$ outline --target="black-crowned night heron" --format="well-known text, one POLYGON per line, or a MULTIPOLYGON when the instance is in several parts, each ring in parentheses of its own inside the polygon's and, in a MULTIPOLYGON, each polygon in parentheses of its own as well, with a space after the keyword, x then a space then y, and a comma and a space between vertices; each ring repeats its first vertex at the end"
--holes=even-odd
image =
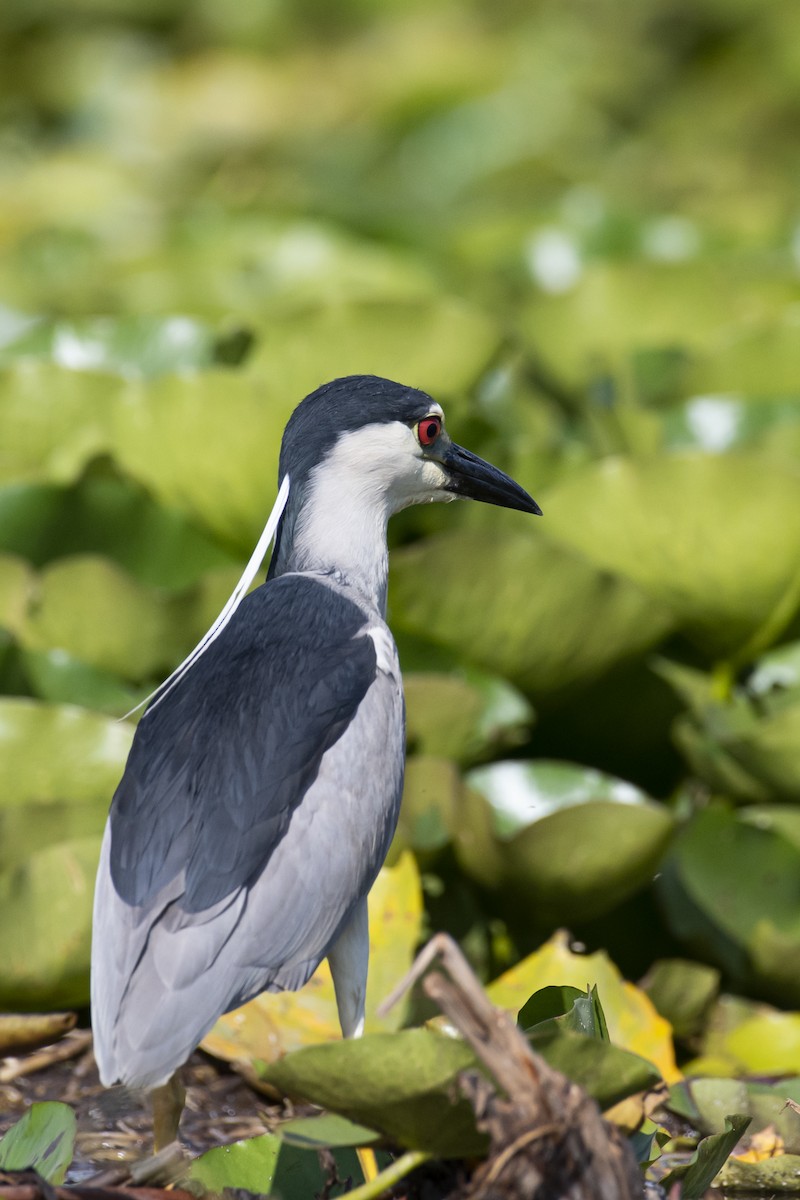
POLYGON ((441 407, 425 393, 378 377, 358 376, 330 382, 303 400, 288 422, 281 449, 275 546, 266 582, 226 611, 188 661, 163 685, 138 726, 122 780, 112 801, 97 878, 92 955, 92 1013, 96 1056, 102 1082, 155 1089, 167 1084, 220 1015, 264 991, 297 990, 328 957, 344 1036, 357 1036, 363 1028, 368 955, 367 896, 387 853, 397 822, 404 772, 404 707, 398 655, 385 619, 388 561, 387 518, 410 505, 464 497, 538 514, 533 499, 507 475, 450 441, 441 407))

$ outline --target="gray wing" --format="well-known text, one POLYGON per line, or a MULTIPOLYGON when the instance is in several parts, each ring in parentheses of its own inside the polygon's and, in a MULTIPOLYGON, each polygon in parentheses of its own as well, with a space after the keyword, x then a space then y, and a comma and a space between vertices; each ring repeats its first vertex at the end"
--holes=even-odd
POLYGON ((123 780, 113 800, 98 877, 93 952, 93 1020, 102 1078, 150 1086, 167 1078, 221 1013, 264 989, 301 987, 326 952, 379 870, 393 831, 402 783, 402 701, 396 664, 381 671, 363 610, 322 582, 285 575, 257 590, 244 602, 231 624, 169 695, 140 723, 123 780))

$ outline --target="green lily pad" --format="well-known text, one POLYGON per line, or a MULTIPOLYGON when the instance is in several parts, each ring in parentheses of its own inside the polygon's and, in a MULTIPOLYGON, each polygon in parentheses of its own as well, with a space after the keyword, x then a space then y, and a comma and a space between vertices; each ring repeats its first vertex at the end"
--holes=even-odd
POLYGON ((82 554, 104 555, 126 569, 141 583, 172 589, 184 587, 198 580, 206 572, 231 565, 232 557, 177 512, 161 508, 142 488, 116 477, 85 477, 74 485, 24 484, 0 488, 0 548, 39 566, 57 559, 82 554))
POLYGON ((534 993, 519 1012, 517 1020, 519 1027, 529 1034, 538 1036, 557 1032, 564 1029, 601 1040, 609 1041, 608 1028, 596 985, 583 991, 567 986, 549 986, 534 993))
POLYGON ((285 424, 298 401, 330 378, 355 373, 371 373, 414 381, 444 399, 468 385, 486 365, 498 343, 498 333, 483 315, 455 301, 425 301, 416 303, 319 308, 270 326, 270 335, 242 372, 208 370, 189 376, 171 376, 128 386, 114 414, 113 454, 123 467, 168 505, 181 510, 243 549, 250 548, 260 532, 274 500, 280 443, 285 424))
POLYGON ((758 782, 771 799, 800 802, 800 696, 798 702, 793 706, 771 714, 758 723, 753 729, 727 741, 725 748, 745 774, 758 782))
POLYGON ((769 1157, 757 1162, 743 1161, 736 1158, 729 1158, 720 1169, 718 1183, 725 1193, 739 1193, 743 1195, 796 1195, 800 1193, 800 1154, 782 1154, 775 1157, 769 1157))
POLYGON ((660 1073, 651 1062, 608 1042, 565 1028, 556 1030, 528 1031, 528 1038, 533 1049, 544 1057, 551 1066, 582 1086, 603 1109, 609 1108, 626 1097, 649 1089, 662 1078, 660 1073))
POLYGON ((277 1128, 277 1133, 281 1140, 305 1148, 339 1147, 368 1145, 380 1139, 379 1135, 369 1128, 355 1123, 335 1113, 324 1113, 318 1116, 295 1118, 281 1123, 277 1128))
POLYGON ((719 990, 720 972, 715 968, 705 964, 684 959, 658 959, 651 967, 640 985, 651 999, 659 1013, 669 1021, 677 1037, 687 1038, 698 1034, 704 1026, 706 1016, 719 990))
POLYGON ((95 836, 75 839, 48 846, 32 854, 22 865, 0 870, 0 957, 4 963, 0 986, 0 1006, 22 1011, 56 1007, 81 1007, 89 1001, 89 970, 93 892, 101 839, 95 836))
POLYGON ((651 878, 673 831, 673 817, 663 805, 657 804, 632 785, 590 769, 567 764, 538 761, 497 763, 470 771, 466 779, 469 790, 481 798, 469 801, 465 819, 458 830, 456 848, 462 867, 487 886, 506 890, 529 905, 541 921, 585 919, 609 910, 651 878), (482 819, 475 811, 482 803, 487 814, 482 819), (486 843, 487 825, 493 846, 486 843))
MULTIPOLYGON (((702 1044, 702 1058, 727 1062, 731 1074, 744 1075, 789 1075, 800 1076, 800 1013, 782 1011, 764 1003, 723 996, 711 1011, 702 1044)), ((784 1088, 789 1082, 783 1079, 780 1086, 784 1088)))
POLYGON ((694 721, 687 717, 678 717, 672 727, 673 741, 695 776, 706 783, 716 794, 727 796, 734 800, 759 803, 767 800, 770 796, 767 787, 745 771, 722 744, 694 721))
POLYGON ((408 380, 445 404, 451 421, 457 401, 487 368, 502 341, 499 327, 483 311, 457 298, 433 295, 403 300, 306 308, 270 325, 270 332, 252 358, 252 371, 262 379, 268 393, 289 395, 292 406, 327 379, 355 374, 373 374, 401 381, 408 380))
POLYGON ((467 1101, 454 1095, 453 1083, 459 1071, 476 1065, 471 1049, 464 1043, 423 1029, 410 1029, 396 1033, 367 1035, 363 1038, 298 1050, 266 1068, 264 1079, 287 1094, 310 1100, 361 1124, 378 1130, 409 1148, 429 1151, 443 1157, 474 1155, 485 1151, 487 1139, 476 1131, 473 1111, 467 1101))
POLYGON ((687 633, 709 654, 724 655, 751 638, 777 606, 793 581, 800 548, 800 475, 766 456, 733 453, 722 456, 690 455, 663 456, 641 461, 610 459, 571 474, 542 498, 542 506, 549 517, 548 534, 558 537, 599 566, 626 576, 674 613, 687 633))
POLYGON ((91 666, 60 649, 40 651, 26 650, 17 648, 17 665, 31 694, 39 699, 58 704, 73 704, 113 716, 133 710, 149 693, 150 687, 137 689, 128 686, 114 674, 91 666))
POLYGON ((113 410, 118 398, 119 382, 108 376, 71 371, 49 363, 22 362, 0 370, 0 425, 4 430, 0 454, 0 482, 47 481, 68 483, 77 478, 89 460, 107 450, 113 410))
POLYGON ((62 1184, 74 1153, 77 1124, 75 1113, 68 1105, 58 1102, 35 1102, 25 1114, 0 1140, 0 1171, 13 1171, 34 1170, 49 1183, 55 1185, 62 1184))
POLYGON ((22 698, 0 697, 0 806, 7 809, 19 805, 67 799, 76 802, 90 802, 110 798, 123 769, 133 736, 131 727, 76 707, 45 704, 22 698))
POLYGON ((459 802, 462 792, 462 782, 455 764, 448 760, 426 756, 414 756, 407 761, 399 822, 392 848, 392 857, 396 856, 402 846, 412 848, 418 857, 435 854, 450 843, 458 823, 459 802))
POLYGON ((604 673, 613 663, 637 654, 656 643, 670 628, 671 618, 634 585, 593 568, 583 558, 533 532, 505 533, 461 529, 394 551, 390 576, 390 618, 397 630, 420 635, 493 672, 499 673, 535 696, 564 689, 604 673), (592 621, 587 623, 586 612, 592 612, 592 621))
MULTIPOLYGON (((321 1192, 325 1184, 325 1175, 317 1154, 270 1133, 210 1149, 193 1161, 187 1179, 211 1195, 223 1195, 228 1190, 241 1190, 256 1195, 273 1195, 285 1200, 304 1200, 321 1192)), ((355 1153, 338 1147, 333 1153, 341 1178, 357 1178, 359 1169, 355 1153)), ((321 1121, 337 1119, 329 1114, 321 1121)))
MULTIPOLYGON (((724 335, 728 344, 732 333, 751 323, 752 306, 759 303, 779 312, 791 303, 790 279, 778 273, 761 275, 757 284, 741 289, 730 266, 718 259, 686 262, 596 261, 587 264, 575 286, 558 295, 544 294, 529 305, 521 320, 531 343, 552 372, 574 385, 583 385, 601 370, 618 363, 633 351, 651 348, 666 350, 676 346, 698 353, 715 348, 724 335)), ((725 382, 716 376, 713 390, 725 390, 725 382)), ((760 386, 768 390, 770 385, 765 381, 760 386)))
POLYGON ((189 1178, 199 1183, 210 1193, 222 1195, 226 1188, 242 1188, 256 1195, 271 1193, 282 1144, 277 1136, 268 1133, 261 1136, 211 1148, 193 1162, 189 1174, 189 1178))
POLYGON ((164 505, 201 524, 244 553, 249 553, 261 532, 275 499, 280 444, 284 426, 302 395, 283 388, 270 389, 252 369, 235 372, 212 368, 197 374, 164 376, 150 381, 130 381, 125 389, 123 403, 114 411, 113 456, 131 476, 146 487, 164 505))
POLYGON ((457 674, 426 672, 406 672, 403 679, 406 708, 406 732, 408 748, 413 752, 429 754, 462 762, 473 761, 526 742, 534 712, 521 694, 502 679, 473 670, 457 674))
POLYGON ((790 1004, 800 1002, 800 920, 798 916, 798 881, 800 877, 800 849, 777 830, 761 828, 721 805, 714 805, 696 814, 677 838, 663 866, 657 888, 666 919, 674 934, 703 958, 721 966, 743 988, 757 983, 761 991, 790 1004))
POLYGON ((656 671, 670 683, 688 704, 691 712, 678 719, 672 732, 695 773, 717 790, 738 800, 770 801, 794 801, 800 798, 800 751, 797 744, 800 733, 800 649, 795 642, 760 657, 744 685, 736 685, 722 698, 714 677, 662 659, 655 664, 656 671))
MULTIPOLYGON (((724 1133, 726 1115, 732 1104, 736 1105, 737 1111, 751 1118, 751 1132, 756 1133, 769 1127, 773 1128, 779 1137, 787 1153, 797 1153, 800 1149, 800 1116, 791 1105, 797 1103, 800 1092, 800 1077, 782 1079, 774 1084, 763 1083, 737 1079, 707 1077, 689 1078, 671 1087, 667 1107, 683 1116, 695 1127, 705 1134, 724 1133)), ((690 1072, 695 1069, 690 1063, 690 1072)))

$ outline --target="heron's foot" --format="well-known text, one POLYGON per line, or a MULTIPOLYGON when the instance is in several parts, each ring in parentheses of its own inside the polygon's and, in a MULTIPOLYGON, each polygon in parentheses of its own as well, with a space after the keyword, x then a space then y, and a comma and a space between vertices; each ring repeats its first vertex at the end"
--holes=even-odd
POLYGON ((178 1072, 171 1076, 166 1084, 152 1090, 151 1097, 153 1116, 154 1150, 156 1154, 177 1139, 180 1120, 185 1103, 186 1093, 178 1072))

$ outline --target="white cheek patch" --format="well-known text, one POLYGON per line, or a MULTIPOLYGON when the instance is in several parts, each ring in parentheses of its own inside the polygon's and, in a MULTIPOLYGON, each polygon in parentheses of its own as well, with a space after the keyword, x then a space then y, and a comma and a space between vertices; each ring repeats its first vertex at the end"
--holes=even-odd
POLYGON ((423 485, 432 490, 444 487, 448 477, 446 471, 442 465, 434 460, 427 458, 423 460, 420 478, 423 485))

